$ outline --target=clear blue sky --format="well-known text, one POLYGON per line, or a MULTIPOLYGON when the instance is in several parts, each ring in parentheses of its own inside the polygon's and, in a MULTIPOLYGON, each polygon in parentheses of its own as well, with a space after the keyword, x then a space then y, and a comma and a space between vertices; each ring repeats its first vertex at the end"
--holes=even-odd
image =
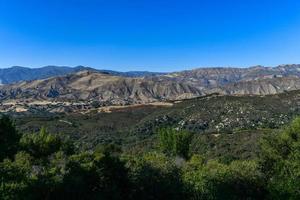
POLYGON ((124 71, 131 70, 173 71, 198 67, 227 66, 245 67, 259 64, 269 66, 288 63, 300 63, 300 0, 294 0, 175 0, 0 0, 0 68, 9 67, 13 65, 36 67, 48 65, 66 65, 70 66, 83 65, 94 67, 124 71))

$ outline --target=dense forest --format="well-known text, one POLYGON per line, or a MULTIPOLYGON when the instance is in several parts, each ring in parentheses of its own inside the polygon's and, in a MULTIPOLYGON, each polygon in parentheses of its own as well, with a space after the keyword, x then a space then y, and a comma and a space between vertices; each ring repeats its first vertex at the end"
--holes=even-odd
POLYGON ((43 126, 38 133, 24 133, 17 130, 12 119, 6 116, 1 116, 0 124, 0 199, 6 200, 17 199, 300 199, 300 118, 296 118, 291 124, 280 131, 266 133, 259 142, 257 154, 253 159, 223 160, 209 158, 204 155, 196 154, 191 151, 191 140, 196 135, 186 130, 179 130, 172 128, 162 128, 156 131, 159 143, 155 149, 137 154, 122 152, 122 148, 115 144, 100 145, 92 150, 83 150, 65 135, 56 133, 49 133, 43 126))

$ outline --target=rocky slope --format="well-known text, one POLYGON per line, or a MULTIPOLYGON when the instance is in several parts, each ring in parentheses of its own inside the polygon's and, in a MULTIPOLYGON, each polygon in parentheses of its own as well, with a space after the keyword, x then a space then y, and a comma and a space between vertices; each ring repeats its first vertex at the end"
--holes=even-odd
POLYGON ((184 82, 200 87, 211 88, 222 86, 232 83, 251 81, 257 80, 270 79, 284 77, 300 77, 300 65, 282 65, 275 67, 266 67, 258 66, 247 68, 201 68, 192 70, 188 70, 180 72, 171 73, 160 77, 163 79, 169 79, 177 81, 184 82))
POLYGON ((113 76, 102 73, 87 71, 82 71, 77 73, 64 76, 45 79, 41 80, 20 82, 12 85, 5 85, 0 87, 0 98, 2 101, 15 99, 18 100, 45 100, 68 101, 93 101, 108 102, 111 104, 123 104, 144 103, 168 99, 179 99, 202 95, 202 92, 198 89, 192 86, 183 83, 166 80, 161 80, 159 81, 141 78, 129 78, 117 76, 113 76))
POLYGON ((283 77, 281 78, 272 78, 249 81, 242 81, 237 83, 229 84, 225 86, 221 89, 220 93, 226 94, 237 95, 243 95, 247 94, 254 95, 266 95, 282 93, 286 91, 299 90, 300 88, 300 78, 294 77, 283 77))

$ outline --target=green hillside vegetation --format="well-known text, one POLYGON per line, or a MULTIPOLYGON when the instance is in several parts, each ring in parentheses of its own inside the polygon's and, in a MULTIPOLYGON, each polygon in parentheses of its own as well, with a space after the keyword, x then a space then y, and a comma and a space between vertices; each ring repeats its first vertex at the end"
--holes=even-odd
POLYGON ((193 140, 189 139, 195 134, 171 128, 159 129, 158 134, 158 147, 139 155, 123 152, 117 145, 105 145, 99 146, 93 150, 81 150, 66 137, 60 134, 50 133, 43 127, 38 133, 25 133, 17 131, 12 121, 6 117, 1 117, 0 122, 0 143, 1 147, 0 176, 0 199, 133 199, 299 199, 300 171, 300 119, 296 118, 289 126, 280 131, 275 132, 269 131, 265 134, 258 145, 259 149, 257 158, 251 159, 241 159, 233 161, 222 162, 193 152, 193 140), (10 145, 6 145, 8 141, 10 145))
POLYGON ((74 142, 75 146, 81 148, 81 150, 92 150, 99 146, 107 144, 115 144, 120 146, 124 152, 133 153, 144 153, 159 148, 159 138, 157 133, 159 129, 171 127, 177 130, 184 130, 194 134, 191 138, 191 152, 201 154, 213 159, 223 160, 225 162, 241 159, 251 159, 255 158, 258 151, 258 141, 262 138, 265 133, 272 132, 290 123, 293 118, 300 115, 300 110, 298 102, 300 91, 294 91, 276 95, 260 96, 220 96, 216 94, 175 103, 172 107, 166 107, 143 105, 136 107, 126 107, 115 110, 110 113, 98 113, 94 111, 87 114, 76 113, 60 114, 48 113, 22 114, 10 113, 16 123, 17 129, 24 133, 38 132, 42 126, 46 127, 49 132, 56 133, 68 136, 74 142))

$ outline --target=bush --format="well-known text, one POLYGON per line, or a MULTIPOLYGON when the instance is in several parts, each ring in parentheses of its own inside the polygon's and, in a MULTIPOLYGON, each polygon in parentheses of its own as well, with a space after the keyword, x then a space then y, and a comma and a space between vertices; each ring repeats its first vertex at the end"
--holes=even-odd
POLYGON ((6 159, 1 163, 0 164, 0 199, 6 200, 17 199, 29 199, 30 194, 29 191, 28 193, 31 182, 28 176, 30 174, 31 168, 31 162, 32 158, 29 154, 22 152, 19 153, 15 155, 15 160, 13 161, 6 159))
POLYGON ((174 156, 180 156, 184 158, 188 158, 189 156, 189 152, 191 140, 192 138, 190 133, 186 131, 178 131, 174 129, 170 128, 163 128, 158 131, 159 135, 160 146, 163 152, 174 156))
POLYGON ((69 142, 66 142, 56 135, 47 133, 45 129, 41 129, 40 133, 36 134, 29 134, 23 135, 20 141, 20 147, 23 151, 16 154, 13 160, 6 159, 0 163, 0 199, 63 199, 67 197, 71 199, 128 199, 129 193, 129 183, 126 169, 123 162, 117 156, 111 156, 107 149, 104 153, 92 152, 83 152, 70 155, 70 149, 73 149, 69 142))
POLYGON ((59 151, 63 151, 68 154, 70 154, 74 152, 74 145, 67 140, 64 140, 57 135, 48 133, 45 128, 41 128, 40 132, 36 134, 35 133, 29 134, 25 134, 21 137, 20 142, 20 147, 22 150, 27 152, 35 158, 40 159, 44 159, 51 155, 52 154, 59 151))
POLYGON ((63 195, 67 195, 70 199, 126 199, 128 194, 128 188, 127 171, 123 163, 117 157, 113 157, 107 154, 87 152, 83 152, 76 155, 71 156, 69 161, 67 165, 68 172, 64 178, 63 195))
POLYGON ((252 161, 237 161, 233 162, 229 165, 222 164, 215 161, 210 161, 206 164, 203 164, 203 159, 193 159, 185 165, 184 171, 183 178, 186 188, 185 190, 188 196, 192 199, 261 199, 265 196, 265 191, 262 179, 262 177, 257 168, 257 164, 252 161))
POLYGON ((261 171, 265 174, 265 180, 268 184, 269 189, 270 193, 272 199, 300 199, 300 192, 299 188, 300 182, 300 118, 296 118, 287 128, 278 133, 270 133, 263 139, 261 143, 260 164, 261 171))
POLYGON ((176 167, 175 163, 171 159, 167 157, 163 154, 155 153, 149 153, 140 158, 132 157, 127 160, 127 166, 129 170, 129 176, 131 183, 131 199, 170 199, 183 199, 183 186, 181 180, 181 176, 180 169, 176 167))

